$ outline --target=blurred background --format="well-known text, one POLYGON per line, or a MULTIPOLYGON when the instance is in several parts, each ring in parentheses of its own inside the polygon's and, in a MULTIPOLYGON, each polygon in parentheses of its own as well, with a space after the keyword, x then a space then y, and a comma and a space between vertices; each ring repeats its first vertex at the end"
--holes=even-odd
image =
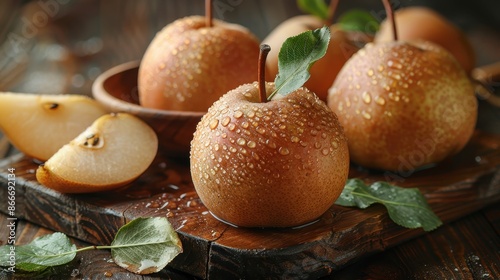
MULTIPOLYGON (((0 91, 90 94, 91 84, 98 75, 110 67, 132 60, 139 60, 156 32, 169 23, 180 17, 197 14, 204 14, 204 0, 35 0, 31 1, 11 0, 2 0, 0 6, 0 91)), ((500 60, 500 1, 494 0, 456 1, 434 0, 393 0, 393 5, 396 9, 408 6, 423 5, 433 8, 448 18, 464 31, 472 43, 477 55, 477 66, 484 65, 500 60)), ((262 0, 214 0, 214 17, 246 26, 262 40, 277 24, 290 17, 301 13, 294 0, 266 1, 262 0)), ((382 20, 385 14, 381 1, 365 0, 340 1, 336 16, 352 8, 366 9, 376 18, 382 20)))

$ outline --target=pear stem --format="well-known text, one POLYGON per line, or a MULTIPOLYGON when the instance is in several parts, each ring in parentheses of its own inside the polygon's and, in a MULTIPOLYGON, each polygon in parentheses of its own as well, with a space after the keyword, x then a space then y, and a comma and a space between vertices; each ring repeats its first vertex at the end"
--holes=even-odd
POLYGON ((212 17, 213 19, 212 6, 212 0, 205 0, 205 17, 206 27, 211 27, 213 26, 212 17))
POLYGON ((260 47, 258 66, 258 76, 259 90, 260 102, 263 103, 267 102, 267 94, 265 84, 265 78, 266 60, 267 56, 271 49, 270 45, 265 44, 261 44, 260 47))
POLYGON ((326 20, 325 21, 325 25, 328 26, 332 25, 333 23, 333 18, 335 14, 338 4, 339 1, 337 0, 331 0, 329 5, 328 8, 328 16, 326 20))
POLYGON ((388 20, 392 25, 393 33, 393 37, 394 41, 396 41, 398 40, 398 36, 397 31, 396 24, 394 16, 394 12, 392 6, 390 2, 390 0, 382 0, 387 16, 388 20))

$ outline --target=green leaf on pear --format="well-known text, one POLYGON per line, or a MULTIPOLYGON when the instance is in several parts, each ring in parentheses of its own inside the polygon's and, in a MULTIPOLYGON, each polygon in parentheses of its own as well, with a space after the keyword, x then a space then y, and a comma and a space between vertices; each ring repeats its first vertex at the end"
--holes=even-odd
POLYGON ((330 30, 327 26, 321 28, 304 32, 296 36, 288 38, 283 44, 278 55, 278 74, 275 80, 275 90, 268 98, 270 101, 275 94, 285 95, 294 91, 301 87, 309 79, 310 75, 309 70, 314 63, 325 55, 330 39, 330 30))
POLYGON ((435 215, 422 194, 417 188, 404 188, 395 186, 385 182, 376 182, 368 186, 361 179, 348 179, 343 191, 335 204, 350 207, 358 207, 362 209, 366 208, 374 203, 379 203, 385 206, 391 219, 398 225, 408 228, 422 228, 426 231, 430 231, 442 225, 442 221, 435 215))
POLYGON ((306 13, 310 14, 319 18, 323 20, 327 20, 329 16, 328 10, 328 6, 324 0, 297 0, 297 5, 299 9, 306 13))

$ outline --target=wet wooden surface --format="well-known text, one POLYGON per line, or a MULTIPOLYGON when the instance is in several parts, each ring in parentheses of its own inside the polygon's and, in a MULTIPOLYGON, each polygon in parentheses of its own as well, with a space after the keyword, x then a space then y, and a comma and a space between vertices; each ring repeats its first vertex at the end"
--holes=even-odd
MULTIPOLYGON (((41 278, 108 279, 193 279, 185 271, 197 276, 255 276, 255 272, 270 276, 274 273, 265 270, 270 267, 277 267, 274 276, 286 276, 281 271, 310 278, 321 277, 347 279, 500 279, 500 224, 498 158, 498 136, 480 135, 463 154, 439 167, 402 178, 401 185, 419 187, 426 194, 433 208, 447 224, 430 233, 403 229, 391 223, 382 207, 374 207, 361 211, 334 206, 319 222, 308 227, 292 231, 246 230, 231 228, 215 220, 208 214, 192 189, 186 163, 158 159, 152 168, 127 191, 114 193, 112 201, 105 195, 63 196, 39 186, 34 181, 33 171, 37 164, 26 158, 13 158, 2 166, 15 167, 19 182, 16 215, 19 219, 16 235, 20 244, 29 242, 32 238, 57 230, 79 238, 74 241, 83 245, 82 240, 95 244, 109 243, 120 224, 140 215, 167 216, 181 234, 187 254, 179 256, 169 268, 156 275, 142 276, 130 274, 108 261, 110 257, 107 251, 80 253, 72 263, 40 276, 41 278), (150 185, 148 190, 141 189, 141 185, 150 185), (198 254, 194 252, 208 252, 210 247, 211 254, 198 254), (263 271, 250 269, 260 266, 263 271), (324 256, 319 262, 316 256, 324 256)), ((203 5, 194 1, 119 1, 63 1, 53 10, 44 10, 48 16, 46 22, 30 25, 42 8, 37 1, 5 1, 0 12, 3 55, 0 59, 0 89, 16 91, 90 94, 91 81, 101 72, 120 63, 139 59, 154 33, 166 23, 180 16, 203 13, 203 5)), ((219 10, 219 18, 249 26, 261 38, 280 21, 298 12, 293 6, 283 1, 262 2, 240 1, 224 1, 235 5, 219 10)), ((483 24, 462 23, 478 53, 478 66, 500 60, 498 50, 500 40, 492 34, 499 34, 483 24)), ((498 133, 500 117, 497 109, 481 101, 478 129, 498 133)), ((354 169, 352 176, 368 176, 371 180, 385 176, 354 169)), ((6 215, 0 215, 0 242, 5 242, 6 215)), ((15 278, 33 279, 34 275, 16 275, 15 278)), ((7 207, 2 193, 1 212, 7 207)), ((376 13, 382 6, 370 6, 376 13)))
MULTIPOLYGON (((500 274, 500 205, 496 204, 459 220, 445 225, 432 232, 390 249, 361 259, 353 264, 322 278, 323 279, 471 279, 498 279, 500 274)), ((0 279, 100 279, 142 279, 146 280, 167 279, 196 279, 196 278, 170 268, 164 269, 159 273, 143 276, 132 274, 120 268, 110 261, 111 256, 109 251, 86 251, 79 254, 73 262, 50 270, 42 275, 25 274, 9 275, 0 270, 0 279)), ((17 230, 20 244, 26 243, 37 237, 53 232, 46 229, 24 221, 19 221, 17 230)), ((7 216, 0 214, 0 225, 3 229, 7 224, 7 216)), ((71 239, 79 246, 89 245, 76 239, 71 239)))
MULTIPOLYGON (((360 259, 395 246, 423 234, 423 230, 402 228, 391 222, 384 208, 377 206, 362 210, 333 205, 316 223, 298 229, 248 229, 229 226, 215 219, 202 204, 193 187, 187 163, 159 157, 147 171, 125 189, 111 192, 81 195, 65 195, 38 185, 34 173, 39 163, 18 154, 1 162, 0 180, 2 197, 6 197, 10 168, 16 179, 16 202, 15 217, 55 231, 59 231, 91 244, 105 245, 110 243, 118 229, 127 222, 138 217, 159 216, 167 217, 181 237, 185 253, 181 254, 170 264, 172 268, 197 277, 214 279, 227 278, 252 278, 289 276, 301 278, 324 277, 360 259)), ((352 167, 350 177, 362 178, 368 182, 392 179, 400 186, 419 188, 426 197, 432 209, 447 224, 500 201, 500 136, 478 131, 465 149, 459 154, 435 167, 405 175, 397 174, 377 173, 352 167)), ((8 205, 6 200, 0 202, 0 211, 7 213, 8 205)))

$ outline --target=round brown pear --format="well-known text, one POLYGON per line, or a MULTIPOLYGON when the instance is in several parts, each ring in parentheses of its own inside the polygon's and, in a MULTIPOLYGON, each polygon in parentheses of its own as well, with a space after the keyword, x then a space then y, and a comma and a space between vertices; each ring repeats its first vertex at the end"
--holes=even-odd
MULTIPOLYGON (((329 209, 342 191, 349 171, 349 157, 346 138, 335 114, 314 94, 303 87, 285 96, 277 94, 268 102, 259 101, 260 92, 257 83, 243 85, 229 92, 216 102, 211 107, 198 125, 191 146, 191 173, 195 188, 202 201, 214 216, 231 224, 244 227, 290 227, 302 225, 317 219, 329 209)), ((275 88, 274 83, 267 83, 264 94, 268 96, 275 88)))
MULTIPOLYGON (((394 12, 394 17, 396 22, 399 39, 404 41, 419 40, 431 41, 443 47, 453 54, 463 68, 468 74, 475 66, 475 56, 473 48, 465 35, 459 28, 435 11, 429 8, 415 6, 400 9, 394 12)), ((391 23, 387 18, 381 23, 380 28, 375 37, 373 42, 385 42, 393 40, 393 35, 391 23)))
MULTIPOLYGON (((359 48, 349 39, 347 34, 336 25, 331 25, 330 30, 331 36, 327 51, 324 57, 319 60, 311 67, 310 72, 311 78, 303 85, 316 94, 321 100, 326 101, 328 91, 340 70, 344 64, 359 48)), ((278 72, 278 56, 280 48, 286 39, 306 31, 322 27, 325 23, 320 19, 311 15, 299 15, 286 20, 276 27, 262 42, 270 46, 271 50, 267 58, 268 75, 274 78, 278 72)))
POLYGON ((466 73, 453 55, 441 47, 429 42, 412 43, 400 41, 369 43, 346 63, 329 92, 328 105, 338 116, 348 138, 351 160, 360 165, 371 168, 404 172, 412 171, 428 164, 439 162, 461 150, 473 134, 477 117, 477 103, 471 83, 466 73))
POLYGON ((207 26, 206 17, 200 16, 190 16, 175 21, 168 25, 157 34, 147 49, 139 67, 138 82, 140 104, 145 107, 158 109, 188 111, 198 111, 205 112, 211 104, 228 91, 244 83, 255 81, 257 77, 257 63, 259 52, 259 40, 247 29, 241 26, 214 19, 207 26))

